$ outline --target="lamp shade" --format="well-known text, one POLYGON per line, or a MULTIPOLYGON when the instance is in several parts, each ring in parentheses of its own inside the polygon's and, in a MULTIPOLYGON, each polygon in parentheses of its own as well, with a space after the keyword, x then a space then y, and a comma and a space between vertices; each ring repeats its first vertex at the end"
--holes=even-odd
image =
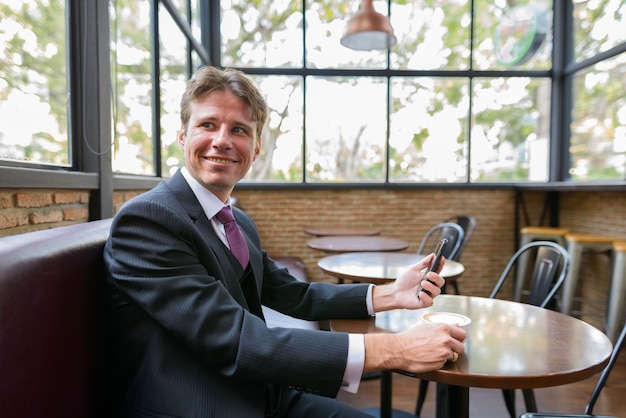
POLYGON ((397 40, 390 22, 387 17, 375 11, 372 4, 372 0, 363 0, 361 8, 357 13, 350 18, 347 24, 345 33, 340 41, 342 45, 351 49, 359 50, 388 49, 395 44, 397 40))

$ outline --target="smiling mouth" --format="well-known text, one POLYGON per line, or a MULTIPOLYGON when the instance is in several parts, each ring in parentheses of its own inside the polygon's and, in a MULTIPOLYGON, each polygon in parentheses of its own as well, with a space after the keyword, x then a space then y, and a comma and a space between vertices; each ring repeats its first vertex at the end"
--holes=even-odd
POLYGON ((208 161, 222 164, 229 164, 234 162, 234 161, 226 159, 222 159, 209 157, 205 157, 208 161))

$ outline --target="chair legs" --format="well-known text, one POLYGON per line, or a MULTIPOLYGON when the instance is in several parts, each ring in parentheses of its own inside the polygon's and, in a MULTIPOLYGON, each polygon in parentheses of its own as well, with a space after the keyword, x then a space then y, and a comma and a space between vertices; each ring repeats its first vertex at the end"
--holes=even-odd
POLYGON ((426 398, 428 387, 429 381, 425 380, 420 380, 420 384, 419 389, 417 403, 415 412, 415 416, 418 418, 420 417, 421 411, 426 398))
POLYGON ((538 412, 537 407, 533 389, 523 389, 522 391, 524 398, 527 413, 528 412, 538 412))
POLYGON ((509 414, 510 418, 516 418, 515 405, 515 391, 513 390, 503 389, 502 391, 507 410, 509 414))
MULTIPOLYGON (((511 418, 516 418, 517 416, 515 406, 515 390, 504 389, 502 391, 507 410, 511 418)), ((531 389, 523 389, 522 391, 527 412, 537 412, 536 399, 535 401, 534 391, 531 389)))

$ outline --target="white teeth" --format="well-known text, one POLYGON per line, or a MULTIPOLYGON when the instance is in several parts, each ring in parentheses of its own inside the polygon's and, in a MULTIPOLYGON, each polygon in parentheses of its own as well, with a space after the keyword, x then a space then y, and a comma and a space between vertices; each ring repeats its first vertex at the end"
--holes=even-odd
POLYGON ((219 163, 226 164, 230 163, 230 160, 226 160, 211 158, 207 158, 208 160, 219 163))

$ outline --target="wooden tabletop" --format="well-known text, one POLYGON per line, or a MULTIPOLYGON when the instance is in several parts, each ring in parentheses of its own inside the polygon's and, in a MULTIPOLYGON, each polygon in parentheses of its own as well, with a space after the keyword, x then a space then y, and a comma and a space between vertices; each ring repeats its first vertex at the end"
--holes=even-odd
POLYGON ((368 320, 343 320, 331 321, 331 330, 361 333, 382 332, 399 332, 419 324, 424 313, 432 311, 455 312, 469 316, 472 320, 471 330, 465 343, 466 350, 455 363, 447 363, 442 369, 414 376, 423 379, 456 386, 509 389, 527 389, 563 385, 586 379, 601 371, 607 363, 612 349, 612 343, 605 334, 592 326, 576 318, 553 311, 525 304, 494 299, 453 295, 440 295, 432 308, 417 310, 397 310, 380 313, 368 320))
MULTIPOLYGON (((336 254, 321 258, 318 262, 318 266, 322 272, 340 279, 381 284, 394 280, 408 267, 420 261, 424 255, 414 253, 396 252, 347 252, 349 253, 336 254)), ((465 268, 461 263, 451 260, 446 260, 440 275, 447 280, 454 280, 463 274, 465 268)))
POLYGON ((409 244, 406 240, 381 236, 367 236, 345 235, 343 236, 327 236, 315 238, 308 241, 307 245, 311 248, 331 252, 351 252, 392 251, 399 251, 408 248, 409 244))
POLYGON ((321 226, 308 227, 303 230, 308 234, 320 237, 325 236, 342 236, 346 235, 359 236, 366 236, 377 235, 380 233, 380 229, 375 228, 355 227, 345 226, 335 225, 337 226, 330 225, 321 226))

